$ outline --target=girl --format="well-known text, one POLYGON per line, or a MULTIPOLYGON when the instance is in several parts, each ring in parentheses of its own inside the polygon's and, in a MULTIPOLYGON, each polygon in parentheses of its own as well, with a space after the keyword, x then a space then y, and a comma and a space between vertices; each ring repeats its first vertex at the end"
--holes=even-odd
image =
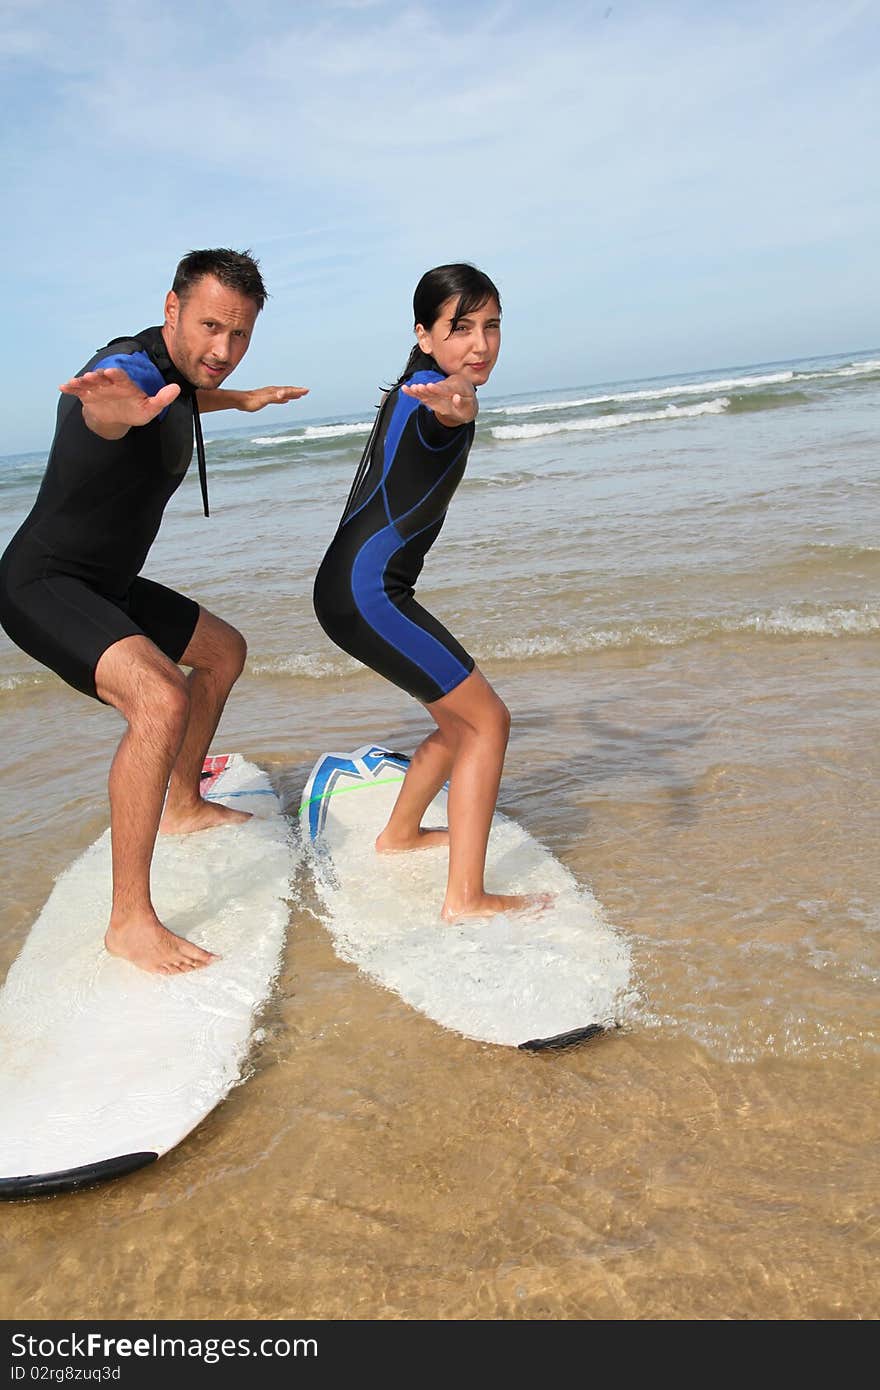
POLYGON ((414 599, 414 586, 465 468, 477 413, 476 389, 488 380, 500 350, 501 309, 499 292, 488 276, 469 264, 450 264, 431 269, 420 280, 413 299, 416 343, 403 373, 382 402, 336 534, 317 573, 314 592, 315 612, 325 632, 338 646, 424 703, 437 727, 415 751, 389 821, 375 843, 379 852, 403 851, 449 842, 449 873, 441 916, 448 921, 514 911, 544 903, 537 898, 486 893, 484 881, 486 850, 509 733, 509 711, 454 637, 414 599), (422 830, 421 819, 430 802, 448 779, 448 830, 422 830))

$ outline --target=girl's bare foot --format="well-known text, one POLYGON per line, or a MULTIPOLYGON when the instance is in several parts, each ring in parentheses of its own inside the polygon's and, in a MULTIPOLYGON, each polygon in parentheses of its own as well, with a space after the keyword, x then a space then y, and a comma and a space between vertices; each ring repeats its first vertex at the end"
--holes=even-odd
POLYGON ((419 828, 414 836, 403 836, 390 834, 387 826, 376 839, 375 846, 378 853, 394 853, 433 848, 448 848, 449 833, 447 828, 425 829, 419 828))
POLYGON ((446 902, 441 911, 441 916, 444 921, 452 923, 472 918, 486 918, 501 914, 516 914, 532 912, 542 912, 552 905, 555 895, 548 893, 525 895, 506 895, 484 894, 463 906, 446 902))

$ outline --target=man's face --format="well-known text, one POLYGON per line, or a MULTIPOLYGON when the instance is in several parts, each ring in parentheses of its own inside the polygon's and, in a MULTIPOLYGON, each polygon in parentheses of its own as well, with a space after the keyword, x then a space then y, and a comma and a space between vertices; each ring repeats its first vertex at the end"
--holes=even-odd
POLYGON ((166 295, 163 335, 171 360, 184 377, 196 388, 218 387, 240 362, 248 348, 258 312, 257 304, 246 296, 221 284, 214 276, 204 275, 182 299, 172 290, 166 295))

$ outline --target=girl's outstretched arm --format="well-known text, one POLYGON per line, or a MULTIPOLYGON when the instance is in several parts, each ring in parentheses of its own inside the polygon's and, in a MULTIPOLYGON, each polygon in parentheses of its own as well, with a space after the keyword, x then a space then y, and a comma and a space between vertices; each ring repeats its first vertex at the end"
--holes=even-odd
POLYGON ((446 427, 453 428, 474 421, 479 411, 474 385, 461 374, 454 374, 439 382, 416 384, 403 384, 401 391, 417 399, 433 411, 437 420, 446 427))

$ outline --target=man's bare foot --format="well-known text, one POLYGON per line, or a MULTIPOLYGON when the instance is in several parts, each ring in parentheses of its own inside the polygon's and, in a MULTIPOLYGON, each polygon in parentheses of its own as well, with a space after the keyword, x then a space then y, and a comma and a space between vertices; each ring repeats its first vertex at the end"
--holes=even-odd
POLYGON ((445 921, 451 923, 473 918, 486 918, 501 914, 515 914, 545 911, 554 901, 555 895, 550 892, 530 895, 509 895, 483 894, 480 898, 460 907, 445 903, 441 911, 441 918, 445 921))
POLYGON ((238 810, 201 797, 198 803, 178 810, 165 810, 161 819, 159 830, 161 834, 187 834, 223 825, 229 825, 243 822, 251 818, 251 813, 238 810))
POLYGON ((105 936, 105 946, 109 953, 127 960, 144 971, 169 975, 188 972, 210 964, 216 956, 168 930, 153 914, 144 913, 110 925, 105 936))
POLYGON ((400 836, 390 835, 387 826, 376 839, 375 846, 378 853, 396 853, 431 848, 448 847, 449 833, 447 828, 425 829, 419 828, 415 836, 400 836))

